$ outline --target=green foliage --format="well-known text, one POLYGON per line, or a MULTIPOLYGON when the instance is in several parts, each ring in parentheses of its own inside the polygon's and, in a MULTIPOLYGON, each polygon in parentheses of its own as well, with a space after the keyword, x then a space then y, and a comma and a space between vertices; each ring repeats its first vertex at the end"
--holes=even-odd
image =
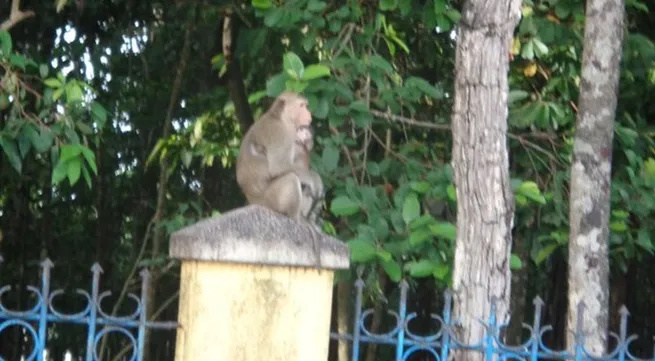
POLYGON ((20 174, 31 150, 38 159, 48 159, 42 155, 49 151, 50 155, 49 159, 53 167, 51 178, 52 184, 59 184, 66 178, 71 186, 76 184, 82 175, 88 187, 92 186, 91 172, 97 176, 95 155, 87 144, 89 139, 94 140, 105 125, 108 117, 107 112, 102 105, 89 99, 95 91, 86 83, 75 79, 67 80, 60 72, 54 77, 49 77, 49 67, 45 64, 39 64, 14 50, 11 36, 4 30, 0 35, 0 65, 1 69, 0 108, 9 116, 0 131, 0 147, 15 171, 20 174), (37 85, 30 79, 37 79, 37 85))
MULTIPOLYGON (((449 126, 453 95, 454 27, 460 20, 461 3, 445 0, 396 0, 327 2, 319 0, 276 1, 252 0, 249 7, 233 9, 241 22, 231 61, 239 63, 249 105, 256 119, 275 96, 287 89, 301 92, 308 98, 317 137, 311 164, 326 181, 325 229, 348 242, 354 264, 372 271, 372 279, 382 272, 393 282, 406 278, 426 278, 441 287, 450 284, 456 232, 457 197, 450 165, 452 144, 449 126)), ((235 184, 233 164, 242 135, 225 57, 215 38, 226 9, 203 9, 194 21, 193 50, 173 113, 173 131, 169 138, 159 138, 168 107, 187 12, 197 4, 163 8, 165 22, 152 20, 154 4, 144 3, 142 12, 111 13, 103 2, 94 2, 80 14, 83 20, 107 25, 100 36, 85 28, 75 28, 86 41, 60 42, 45 59, 24 51, 44 44, 19 44, 6 32, 0 32, 0 154, 8 191, 2 197, 23 186, 17 174, 29 180, 31 207, 41 213, 42 194, 52 194, 45 185, 57 184, 55 200, 77 213, 62 234, 76 233, 87 237, 88 230, 75 221, 92 214, 115 215, 121 270, 132 259, 128 256, 152 216, 151 211, 159 180, 151 169, 166 158, 168 179, 165 216, 156 226, 167 234, 216 210, 227 210, 243 203, 235 184), (82 68, 65 75, 61 70, 79 59, 85 47, 95 42, 98 46, 89 55, 94 67, 96 94, 82 78, 82 68), (62 186, 83 181, 90 186, 95 175, 103 179, 103 188, 74 207, 67 203, 73 191, 62 186), (124 50, 126 36, 141 46, 137 55, 124 50), (152 34, 141 44, 139 34, 152 34), (113 80, 99 79, 109 72, 113 80)), ((523 1, 522 17, 512 45, 509 79, 509 131, 511 186, 516 201, 515 234, 526 250, 511 256, 510 268, 541 274, 550 267, 552 255, 565 253, 568 241, 568 176, 579 92, 581 49, 584 22, 583 3, 573 1, 523 1)), ((630 26, 625 45, 613 159, 611 231, 612 264, 622 267, 651 255, 654 249, 652 217, 654 208, 655 160, 651 126, 655 73, 655 48, 642 19, 651 15, 644 1, 626 1, 630 26)), ((162 264, 161 254, 141 263, 155 267, 162 264)), ((55 29, 71 20, 63 17, 55 29)))

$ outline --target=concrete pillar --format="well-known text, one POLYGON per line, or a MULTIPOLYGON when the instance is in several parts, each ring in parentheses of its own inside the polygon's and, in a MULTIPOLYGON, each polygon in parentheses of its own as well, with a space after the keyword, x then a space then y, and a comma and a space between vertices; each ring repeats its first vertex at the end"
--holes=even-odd
POLYGON ((175 361, 314 361, 327 360, 334 270, 349 268, 349 253, 347 245, 337 239, 312 230, 310 226, 295 221, 262 207, 251 205, 203 220, 171 235, 170 256, 181 260, 181 283, 178 322, 182 325, 178 331, 175 361))

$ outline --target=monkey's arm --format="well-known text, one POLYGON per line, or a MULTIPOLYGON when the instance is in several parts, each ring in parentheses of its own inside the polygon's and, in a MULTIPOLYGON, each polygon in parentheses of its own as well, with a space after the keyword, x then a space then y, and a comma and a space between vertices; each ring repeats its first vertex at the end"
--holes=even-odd
POLYGON ((267 166, 270 178, 276 178, 293 171, 296 166, 294 163, 294 157, 295 135, 288 134, 282 129, 278 128, 276 129, 270 129, 270 132, 266 133, 269 137, 263 137, 262 144, 266 150, 266 158, 267 166))

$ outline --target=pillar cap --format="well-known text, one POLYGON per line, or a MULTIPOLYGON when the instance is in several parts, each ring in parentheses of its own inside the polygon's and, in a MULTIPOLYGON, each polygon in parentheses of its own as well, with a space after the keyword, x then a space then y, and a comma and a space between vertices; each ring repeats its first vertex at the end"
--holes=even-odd
POLYGON ((313 229, 310 225, 302 223, 258 205, 248 205, 213 217, 207 218, 171 234, 169 250, 170 256, 176 259, 266 265, 306 267, 332 269, 348 269, 350 265, 348 246, 340 240, 313 229))

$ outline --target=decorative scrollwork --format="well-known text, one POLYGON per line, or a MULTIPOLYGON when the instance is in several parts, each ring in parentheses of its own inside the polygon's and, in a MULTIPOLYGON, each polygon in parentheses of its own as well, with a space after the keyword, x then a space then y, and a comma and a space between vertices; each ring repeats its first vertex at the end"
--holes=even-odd
MULTIPOLYGON (((145 316, 150 275, 146 268, 141 273, 141 297, 129 293, 126 297, 136 303, 136 307, 131 314, 120 316, 112 315, 101 308, 102 301, 111 295, 110 291, 99 292, 99 286, 102 269, 96 262, 91 269, 92 273, 91 292, 78 288, 73 292, 85 300, 85 305, 81 311, 72 313, 60 312, 54 305, 54 301, 65 293, 63 289, 50 290, 50 275, 54 264, 47 258, 41 264, 41 288, 29 285, 25 287, 38 302, 27 311, 13 310, 2 304, 3 297, 12 290, 11 286, 0 287, 0 332, 11 326, 18 326, 24 328, 32 337, 35 347, 25 361, 33 361, 38 354, 42 354, 46 347, 47 327, 49 323, 65 323, 86 324, 90 334, 87 338, 87 350, 96 356, 98 341, 105 335, 109 333, 119 333, 125 335, 131 343, 132 349, 131 361, 137 361, 142 359, 143 345, 146 328, 169 329, 176 329, 179 325, 174 322, 147 322, 145 316), (31 325, 29 321, 38 323, 37 327, 31 325)), ((4 361, 1 356, 0 361, 4 361)))
MULTIPOLYGON (((0 334, 7 328, 13 326, 19 326, 25 329, 30 335, 32 337, 33 343, 35 346, 30 354, 26 358, 25 356, 25 361, 32 361, 37 357, 38 346, 37 348, 39 337, 37 336, 37 332, 32 325, 25 321, 20 319, 10 319, 2 322, 2 317, 0 317, 0 334)), ((4 360, 0 355, 0 361, 4 361, 4 360)))
POLYGON ((121 327, 110 326, 104 328, 96 334, 94 341, 93 351, 93 355, 95 360, 99 360, 98 349, 98 344, 101 338, 105 335, 112 332, 122 334, 126 336, 130 342, 132 349, 132 353, 128 361, 137 361, 137 340, 132 333, 125 329, 121 327))
POLYGON ((516 345, 510 345, 504 342, 503 335, 509 325, 510 318, 500 321, 496 317, 496 300, 491 300, 490 315, 487 320, 473 319, 482 325, 483 334, 480 340, 472 344, 466 344, 457 339, 456 329, 462 326, 460 320, 451 317, 453 294, 451 290, 446 291, 444 298, 444 307, 441 315, 430 314, 429 319, 438 331, 425 335, 419 335, 411 331, 410 323, 418 317, 415 312, 407 313, 407 301, 408 283, 404 280, 399 283, 400 294, 397 311, 391 309, 386 312, 394 318, 391 331, 379 333, 366 327, 365 321, 374 313, 375 309, 363 309, 362 305, 364 282, 362 278, 363 272, 360 268, 357 273, 358 277, 354 285, 356 290, 354 334, 345 334, 331 333, 330 337, 335 340, 345 340, 353 342, 352 360, 358 360, 361 342, 394 345, 396 349, 396 355, 406 361, 412 353, 421 352, 437 361, 448 360, 449 353, 459 350, 472 350, 499 360, 510 360, 525 361, 535 359, 611 361, 612 360, 647 361, 652 359, 642 359, 635 356, 630 352, 630 345, 639 337, 627 334, 627 325, 629 313, 625 307, 620 308, 620 332, 610 332, 609 337, 617 344, 603 355, 594 355, 586 348, 583 323, 584 303, 581 302, 577 309, 577 320, 575 329, 572 333, 575 343, 570 350, 554 350, 547 347, 544 341, 544 334, 554 331, 552 325, 542 325, 541 321, 544 302, 538 296, 534 300, 535 313, 532 324, 523 323, 522 328, 528 332, 528 338, 516 345))

